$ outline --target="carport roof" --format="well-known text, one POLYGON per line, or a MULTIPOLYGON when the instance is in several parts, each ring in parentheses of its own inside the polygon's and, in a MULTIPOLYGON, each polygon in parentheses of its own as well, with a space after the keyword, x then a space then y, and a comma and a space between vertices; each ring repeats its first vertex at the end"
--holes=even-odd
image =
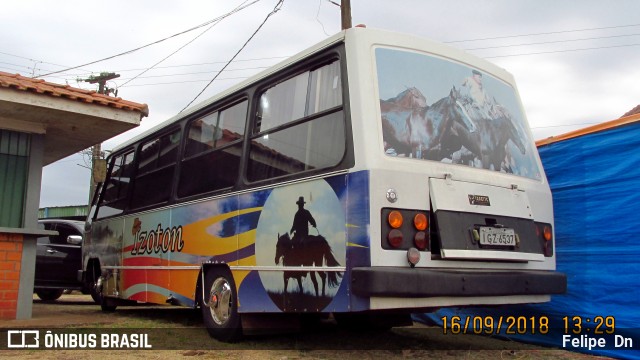
POLYGON ((106 106, 126 110, 137 111, 147 117, 149 112, 147 105, 124 100, 118 97, 111 97, 106 95, 100 94, 95 91, 86 90, 72 87, 68 85, 64 85, 47 82, 42 79, 37 79, 25 77, 18 74, 11 74, 0 71, 0 87, 26 91, 55 97, 59 97, 86 103, 106 106))
POLYGON ((117 135, 139 125, 141 118, 149 114, 148 105, 129 101, 65 85, 52 83, 15 74, 0 72, 0 129, 4 129, 45 135, 44 165, 48 164, 117 135))

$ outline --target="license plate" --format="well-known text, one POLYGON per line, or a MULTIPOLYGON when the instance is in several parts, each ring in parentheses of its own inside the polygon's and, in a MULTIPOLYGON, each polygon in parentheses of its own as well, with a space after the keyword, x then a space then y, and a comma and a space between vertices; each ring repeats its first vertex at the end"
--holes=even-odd
POLYGON ((480 245, 503 246, 516 246, 516 238, 514 229, 506 228, 480 227, 480 245))

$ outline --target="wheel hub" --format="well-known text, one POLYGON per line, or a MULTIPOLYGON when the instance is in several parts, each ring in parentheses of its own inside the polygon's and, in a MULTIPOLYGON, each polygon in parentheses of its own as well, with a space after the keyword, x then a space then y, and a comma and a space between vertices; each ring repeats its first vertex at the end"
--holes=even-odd
POLYGON ((218 325, 223 325, 228 321, 232 306, 231 299, 231 287, 228 281, 223 278, 217 278, 212 285, 209 298, 210 298, 209 306, 213 321, 218 325))

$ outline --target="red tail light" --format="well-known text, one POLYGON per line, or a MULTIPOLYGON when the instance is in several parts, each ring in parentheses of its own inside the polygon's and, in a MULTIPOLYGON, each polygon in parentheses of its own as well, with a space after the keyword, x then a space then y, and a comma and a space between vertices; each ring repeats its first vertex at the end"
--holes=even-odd
POLYGON ((390 245, 394 248, 399 248, 402 243, 403 239, 403 235, 401 231, 397 229, 394 229, 389 232, 387 239, 390 245))
POLYGON ((418 231, 414 236, 414 244, 418 250, 426 250, 426 249, 428 245, 427 236, 425 232, 423 231, 418 231))

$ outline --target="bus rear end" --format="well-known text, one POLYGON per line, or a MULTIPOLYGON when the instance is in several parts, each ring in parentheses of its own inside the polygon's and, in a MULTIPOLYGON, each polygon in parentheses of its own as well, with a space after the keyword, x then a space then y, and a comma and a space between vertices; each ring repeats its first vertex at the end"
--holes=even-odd
POLYGON ((357 28, 346 36, 352 123, 354 127, 354 147, 357 171, 367 174, 369 213, 369 261, 351 261, 351 284, 354 297, 353 308, 384 309, 425 309, 449 306, 485 305, 546 302, 554 294, 566 292, 566 276, 556 271, 553 212, 551 194, 511 75, 494 65, 465 53, 421 39, 357 28))

